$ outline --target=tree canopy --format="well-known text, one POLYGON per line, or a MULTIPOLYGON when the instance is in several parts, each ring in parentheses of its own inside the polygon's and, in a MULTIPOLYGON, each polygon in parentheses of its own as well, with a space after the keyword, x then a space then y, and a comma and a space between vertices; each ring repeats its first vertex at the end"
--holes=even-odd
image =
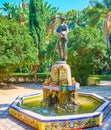
MULTIPOLYGON (((70 10, 66 13, 58 12, 58 9, 54 7, 54 8, 46 2, 46 3, 41 0, 32 0, 28 3, 24 0, 22 0, 21 4, 15 6, 14 3, 11 4, 7 2, 4 3, 2 10, 6 11, 7 16, 0 16, 0 56, 1 54, 0 61, 0 72, 4 73, 11 70, 12 71, 19 67, 27 66, 31 66, 34 71, 35 77, 36 80, 36 75, 38 68, 43 67, 42 72, 46 70, 45 67, 50 65, 58 59, 57 54, 55 50, 57 39, 54 33, 56 27, 59 22, 58 17, 62 15, 66 15, 66 21, 68 25, 69 29, 69 46, 68 44, 69 52, 69 57, 67 63, 69 63, 71 67, 73 76, 79 81, 83 81, 85 83, 88 76, 93 73, 98 69, 102 69, 106 64, 107 60, 106 59, 106 43, 109 47, 107 52, 108 60, 111 55, 111 48, 110 46, 111 42, 110 38, 111 32, 111 7, 108 0, 104 0, 103 2, 99 2, 96 0, 90 0, 91 5, 81 11, 74 9, 70 10), (105 36, 107 42, 105 43, 105 36)), ((1 7, 0 10, 1 12, 1 7)))
POLYGON ((36 57, 36 51, 34 43, 33 45, 33 40, 29 33, 28 28, 27 30, 26 26, 18 24, 16 21, 11 20, 7 20, 5 17, 1 16, 0 17, 0 72, 1 76, 4 72, 4 74, 9 71, 10 72, 14 71, 15 70, 20 67, 32 65, 36 63, 38 63, 38 61, 36 57))
POLYGON ((31 34, 32 37, 34 41, 34 43, 36 47, 36 56, 39 62, 40 63, 36 64, 33 66, 34 70, 34 80, 35 84, 37 79, 36 77, 36 74, 38 66, 40 66, 41 63, 43 59, 45 53, 46 47, 45 41, 46 35, 46 25, 45 27, 46 22, 45 19, 46 19, 45 15, 45 11, 43 7, 43 3, 42 0, 30 0, 29 9, 29 27, 31 34))
POLYGON ((72 71, 73 76, 79 81, 83 84, 86 84, 88 76, 92 74, 99 68, 101 68, 105 65, 106 51, 105 46, 105 42, 104 37, 101 37, 100 32, 97 30, 93 28, 89 27, 81 28, 80 27, 73 30, 69 33, 69 44, 68 59, 68 63, 70 64, 72 71))

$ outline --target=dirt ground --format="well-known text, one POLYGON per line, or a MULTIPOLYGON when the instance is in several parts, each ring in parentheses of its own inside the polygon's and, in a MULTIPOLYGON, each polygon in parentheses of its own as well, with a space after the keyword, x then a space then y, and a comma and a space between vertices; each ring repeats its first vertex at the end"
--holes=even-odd
MULTIPOLYGON (((20 83, 22 84, 0 84, 0 104, 10 103, 13 102, 16 97, 21 96, 27 95, 30 94, 39 93, 37 92, 42 92, 42 84, 25 83, 24 83, 20 83)), ((81 87, 81 89, 79 90, 88 91, 90 92, 94 91, 99 93, 99 91, 101 96, 102 92, 104 97, 104 93, 107 94, 108 94, 109 91, 109 95, 107 95, 111 97, 111 81, 101 81, 100 85, 97 88, 96 86, 90 87, 81 87), (106 88, 107 86, 107 90, 106 88)))
POLYGON ((42 90, 42 85, 40 84, 0 84, 0 104, 7 103, 9 103, 13 102, 16 97, 20 96, 24 96, 25 95, 37 93, 42 91, 41 88, 42 90))

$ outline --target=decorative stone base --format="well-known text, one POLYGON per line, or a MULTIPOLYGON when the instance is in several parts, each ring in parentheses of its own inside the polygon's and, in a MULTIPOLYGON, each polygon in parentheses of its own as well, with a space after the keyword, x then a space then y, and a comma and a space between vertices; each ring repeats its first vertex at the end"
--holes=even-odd
POLYGON ((69 65, 64 62, 66 61, 59 61, 59 63, 53 65, 51 71, 51 82, 53 82, 53 83, 58 85, 61 86, 65 84, 69 85, 69 86, 73 84, 72 82, 71 73, 70 66, 69 65))
POLYGON ((43 100, 44 104, 48 105, 47 106, 47 107, 51 107, 53 106, 54 108, 54 105, 56 110, 58 106, 59 107, 64 107, 68 109, 68 106, 74 105, 72 106, 79 104, 78 99, 78 95, 79 83, 75 83, 75 84, 71 86, 66 86, 68 85, 64 86, 60 87, 62 86, 56 86, 56 88, 53 84, 49 84, 45 85, 44 83, 43 90, 43 100))
POLYGON ((92 97, 98 100, 102 101, 101 107, 100 105, 94 112, 85 114, 66 115, 62 116, 44 116, 37 113, 35 113, 29 110, 25 109, 21 107, 20 106, 23 100, 31 98, 31 99, 36 96, 40 96, 40 94, 28 95, 29 96, 19 97, 10 105, 9 111, 10 109, 10 115, 11 115, 17 119, 32 127, 37 130, 73 130, 77 129, 82 130, 84 128, 88 128, 97 126, 101 125, 104 119, 108 113, 111 109, 110 101, 102 97, 95 94, 81 93, 79 94, 90 96, 88 97, 92 97))
POLYGON ((65 63, 67 62, 65 61, 57 61, 56 64, 53 65, 51 71, 51 77, 49 81, 47 80, 46 79, 44 83, 43 84, 43 98, 44 96, 43 100, 44 104, 49 107, 56 106, 56 108, 54 109, 60 108, 64 108, 64 106, 67 110, 68 108, 68 106, 73 106, 77 104, 78 104, 78 95, 79 83, 75 82, 74 78, 71 77, 71 70, 69 65, 65 63))

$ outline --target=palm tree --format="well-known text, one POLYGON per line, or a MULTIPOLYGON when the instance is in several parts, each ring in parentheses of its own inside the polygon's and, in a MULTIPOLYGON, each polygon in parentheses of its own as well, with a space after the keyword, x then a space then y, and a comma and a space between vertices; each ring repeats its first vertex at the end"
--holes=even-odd
POLYGON ((8 17, 9 18, 11 18, 15 15, 13 14, 15 9, 14 6, 15 3, 11 3, 11 4, 8 2, 4 2, 3 5, 2 9, 1 7, 2 11, 5 11, 7 13, 8 17))
POLYGON ((109 58, 108 59, 108 64, 111 64, 110 60, 111 62, 111 42, 110 44, 111 40, 110 41, 111 37, 111 0, 103 0, 103 2, 99 2, 96 0, 90 0, 91 5, 92 3, 93 8, 96 8, 97 12, 96 11, 95 15, 100 14, 97 16, 99 16, 97 20, 100 21, 101 17, 103 19, 104 23, 100 28, 104 32, 106 39, 106 45, 107 53, 109 58))
POLYGON ((22 2, 18 5, 20 6, 16 6, 15 3, 11 3, 11 5, 9 2, 5 2, 4 1, 3 6, 4 7, 0 8, 0 11, 5 12, 7 13, 8 17, 9 18, 14 19, 20 23, 21 24, 28 24, 28 18, 29 14, 28 3, 27 5, 26 0, 22 0, 22 2))
POLYGON ((45 2, 43 7, 45 12, 46 20, 46 29, 47 35, 50 35, 51 33, 55 28, 57 23, 56 14, 58 10, 58 8, 52 7, 51 6, 53 5, 50 4, 49 6, 48 2, 45 2))
POLYGON ((69 29, 74 29, 74 28, 79 26, 82 27, 86 25, 85 18, 85 16, 83 12, 82 11, 74 10, 76 9, 72 10, 71 10, 66 13, 67 22, 69 29))
POLYGON ((98 0, 90 0, 91 5, 95 8, 96 8, 96 10, 95 14, 98 18, 97 19, 98 22, 101 18, 104 19, 104 29, 106 37, 106 44, 107 48, 110 48, 110 40, 109 42, 110 33, 111 29, 110 31, 111 27, 111 0, 103 0, 103 2, 102 3, 97 1, 98 0))
POLYGON ((28 21, 29 11, 28 3, 27 5, 26 0, 21 0, 21 1, 18 6, 17 8, 16 6, 15 15, 16 18, 15 19, 20 23, 18 24, 23 24, 28 25, 28 21))

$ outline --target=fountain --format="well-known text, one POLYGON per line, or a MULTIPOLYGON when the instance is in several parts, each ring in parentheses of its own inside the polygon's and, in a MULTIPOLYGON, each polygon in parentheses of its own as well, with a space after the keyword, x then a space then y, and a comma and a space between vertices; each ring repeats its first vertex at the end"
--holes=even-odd
MULTIPOLYGON (((46 79, 43 84, 43 93, 39 93, 16 98, 14 102, 11 104, 9 109, 10 115, 32 127, 37 130, 71 130, 94 127, 97 126, 101 125, 106 116, 110 110, 111 109, 110 102, 110 101, 96 94, 88 93, 78 93, 79 85, 80 87, 79 83, 74 80, 75 79, 71 77, 71 71, 70 67, 66 62, 66 57, 65 50, 60 50, 65 48, 63 44, 59 49, 60 57, 61 60, 57 61, 52 67, 51 71, 51 75, 50 79, 46 79)), ((62 44, 61 41, 66 41, 66 39, 62 39, 64 35, 64 32, 60 41, 60 45, 62 44)), ((64 17, 62 17, 62 22, 64 19, 64 17)), ((66 31, 66 28, 62 28, 65 29, 66 31)))
POLYGON ((79 85, 74 79, 75 78, 71 78, 71 73, 70 66, 64 61, 57 61, 52 67, 50 80, 46 79, 43 84, 43 93, 39 93, 16 98, 14 102, 10 105, 10 115, 32 127, 35 129, 40 130, 72 130, 77 129, 88 128, 97 126, 101 125, 106 116, 110 110, 111 109, 110 102, 110 101, 96 94, 88 93, 78 93, 79 85))

